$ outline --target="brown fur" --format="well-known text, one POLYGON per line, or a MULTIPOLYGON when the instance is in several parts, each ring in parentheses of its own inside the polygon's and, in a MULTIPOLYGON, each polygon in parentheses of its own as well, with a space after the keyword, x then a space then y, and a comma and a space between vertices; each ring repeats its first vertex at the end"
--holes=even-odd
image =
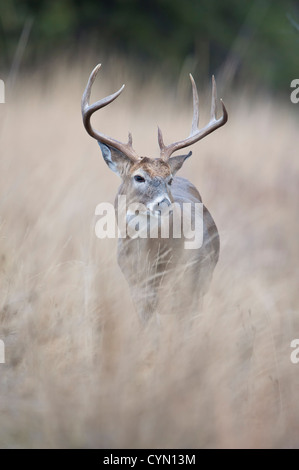
POLYGON ((130 172, 132 174, 138 169, 140 168, 148 173, 148 175, 152 178, 156 177, 156 176, 164 178, 170 176, 171 172, 170 165, 159 158, 153 159, 151 159, 147 157, 141 157, 140 161, 139 161, 132 166, 130 172))

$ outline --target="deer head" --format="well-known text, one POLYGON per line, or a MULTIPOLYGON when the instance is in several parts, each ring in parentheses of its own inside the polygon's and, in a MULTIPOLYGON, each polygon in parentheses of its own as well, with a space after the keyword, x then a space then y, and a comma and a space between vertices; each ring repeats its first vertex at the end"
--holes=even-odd
POLYGON ((193 78, 190 73, 193 96, 193 115, 191 133, 186 139, 165 145, 160 127, 158 130, 158 139, 160 150, 160 158, 140 157, 132 147, 132 136, 129 132, 128 142, 124 143, 103 134, 93 128, 90 121, 94 112, 106 106, 116 99, 124 89, 124 85, 115 93, 104 98, 90 105, 89 103, 92 85, 101 66, 101 63, 95 67, 90 76, 82 98, 82 115, 85 128, 90 135, 98 141, 105 161, 111 170, 118 174, 122 180, 122 188, 120 192, 126 195, 129 202, 138 202, 144 204, 150 212, 156 212, 163 204, 170 205, 173 201, 171 191, 171 185, 174 177, 185 161, 192 153, 181 155, 171 156, 174 152, 187 147, 197 142, 223 125, 227 122, 228 116, 226 109, 221 99, 222 115, 218 120, 216 116, 216 85, 214 75, 212 79, 212 90, 211 117, 209 123, 201 129, 198 128, 199 115, 198 102, 198 92, 193 78))

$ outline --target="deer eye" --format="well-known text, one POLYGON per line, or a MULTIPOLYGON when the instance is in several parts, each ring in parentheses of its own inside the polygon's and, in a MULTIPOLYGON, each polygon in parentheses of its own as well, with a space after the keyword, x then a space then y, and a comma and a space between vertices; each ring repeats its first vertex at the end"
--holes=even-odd
POLYGON ((145 182, 145 178, 139 175, 136 175, 135 174, 134 179, 136 182, 141 183, 145 182))
POLYGON ((172 178, 168 181, 168 185, 171 185, 173 181, 173 178, 172 178))

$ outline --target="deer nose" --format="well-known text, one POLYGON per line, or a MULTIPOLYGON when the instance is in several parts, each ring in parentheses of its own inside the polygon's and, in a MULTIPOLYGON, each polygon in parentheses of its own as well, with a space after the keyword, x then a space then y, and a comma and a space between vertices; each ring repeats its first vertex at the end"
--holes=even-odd
POLYGON ((163 214, 164 210, 165 212, 171 204, 171 201, 167 198, 166 197, 162 199, 161 200, 149 205, 149 209, 154 212, 158 212, 161 214, 163 214))
POLYGON ((159 209, 167 208, 166 207, 171 205, 171 203, 169 199, 167 198, 165 198, 159 202, 158 202, 157 206, 159 207, 159 209))

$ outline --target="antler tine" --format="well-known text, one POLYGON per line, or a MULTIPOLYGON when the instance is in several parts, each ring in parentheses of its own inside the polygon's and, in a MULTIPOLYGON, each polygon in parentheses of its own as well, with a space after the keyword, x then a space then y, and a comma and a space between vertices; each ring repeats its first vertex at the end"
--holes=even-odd
POLYGON ((217 90, 216 83, 214 75, 212 75, 212 89, 211 108, 211 121, 214 120, 216 120, 216 108, 217 94, 217 90))
POLYGON ((92 126, 90 120, 93 113, 98 110, 106 106, 112 102, 120 95, 123 90, 125 86, 124 85, 116 92, 90 105, 89 104, 91 89, 101 65, 102 64, 98 64, 91 73, 82 97, 81 106, 83 122, 86 130, 89 134, 98 141, 109 146, 109 145, 122 152, 126 155, 133 160, 137 160, 138 156, 134 150, 132 146, 132 136, 130 132, 129 135, 128 143, 126 144, 105 135, 95 130, 92 126))
POLYGON ((192 84, 193 104, 193 117, 191 131, 190 135, 194 135, 198 130, 199 116, 199 101, 197 88, 193 77, 191 73, 189 75, 192 84))
POLYGON ((165 147, 165 145, 164 144, 162 132, 159 126, 158 127, 158 141, 161 151, 163 147, 164 149, 165 147))
POLYGON ((217 95, 216 82, 214 76, 212 76, 212 89, 211 112, 211 117, 209 123, 201 129, 198 129, 199 115, 199 104, 197 88, 194 80, 191 74, 189 74, 191 80, 193 96, 193 115, 191 131, 190 135, 185 139, 165 146, 161 130, 158 128, 158 138, 161 154, 161 158, 166 161, 169 160, 170 156, 176 151, 194 144, 226 123, 228 119, 228 114, 222 99, 220 99, 222 107, 222 115, 218 120, 216 117, 216 105, 217 95))

